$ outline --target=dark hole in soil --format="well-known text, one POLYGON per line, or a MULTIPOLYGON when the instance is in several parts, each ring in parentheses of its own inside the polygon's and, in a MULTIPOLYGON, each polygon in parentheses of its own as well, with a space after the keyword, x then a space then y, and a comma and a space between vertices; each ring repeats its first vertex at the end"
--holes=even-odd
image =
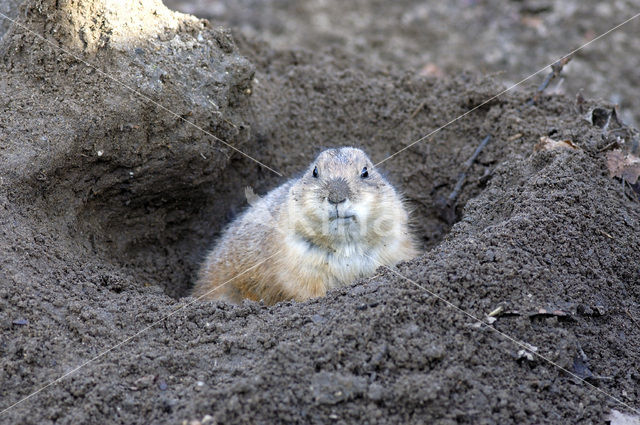
POLYGON ((91 237, 92 247, 98 255, 105 256, 107 261, 126 266, 137 282, 146 285, 151 284, 160 286, 168 295, 177 298, 188 295, 200 263, 206 252, 226 224, 241 211, 245 203, 243 178, 235 172, 233 162, 217 179, 215 187, 211 182, 190 185, 186 180, 169 182, 165 178, 158 181, 146 182, 134 191, 125 191, 116 186, 86 203, 78 215, 79 227, 91 237))

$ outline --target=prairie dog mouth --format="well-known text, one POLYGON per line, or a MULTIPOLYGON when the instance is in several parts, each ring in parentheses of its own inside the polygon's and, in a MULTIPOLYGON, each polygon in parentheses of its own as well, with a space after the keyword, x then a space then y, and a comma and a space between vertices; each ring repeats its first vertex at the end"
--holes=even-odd
POLYGON ((330 220, 355 220, 355 215, 348 215, 346 216, 342 216, 330 217, 330 220))
POLYGON ((356 218, 355 214, 350 212, 339 212, 336 207, 336 209, 329 210, 329 220, 355 220, 356 218))

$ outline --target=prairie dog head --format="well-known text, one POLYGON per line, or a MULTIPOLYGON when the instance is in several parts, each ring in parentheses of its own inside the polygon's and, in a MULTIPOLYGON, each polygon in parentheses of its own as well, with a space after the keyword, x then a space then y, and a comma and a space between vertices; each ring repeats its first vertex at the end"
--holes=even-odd
POLYGON ((371 245, 402 231, 408 217, 401 200, 394 189, 375 168, 372 162, 362 150, 350 147, 324 150, 309 166, 302 177, 294 184, 290 191, 292 202, 289 203, 289 224, 297 234, 313 244, 330 249, 340 245, 363 242, 371 245))

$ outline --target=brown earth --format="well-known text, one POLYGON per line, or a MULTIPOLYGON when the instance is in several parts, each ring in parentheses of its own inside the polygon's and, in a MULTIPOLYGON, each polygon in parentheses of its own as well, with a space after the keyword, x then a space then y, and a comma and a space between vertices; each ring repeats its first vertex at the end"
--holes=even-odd
MULTIPOLYGON (((275 48, 286 49, 303 47, 315 51, 338 49, 345 52, 361 65, 427 75, 455 75, 462 71, 490 74, 506 86, 512 85, 640 12, 640 0, 617 0, 604 2, 597 0, 457 0, 453 1, 419 0, 304 0, 166 0, 167 6, 211 20, 214 24, 229 26, 242 33, 267 39, 275 48)), ((600 98, 619 105, 624 120, 637 128, 640 123, 640 45, 636 38, 640 31, 640 19, 635 19, 609 35, 577 52, 564 71, 565 78, 555 81, 548 92, 574 95, 580 91, 588 98, 600 98)))
POLYGON ((0 45, 0 328, 0 411, 0 423, 178 423, 211 415, 216 423, 603 423, 610 410, 640 409, 640 268, 640 208, 637 194, 607 174, 604 157, 608 149, 637 141, 637 131, 622 125, 604 129, 592 124, 595 105, 610 110, 610 105, 548 94, 528 107, 532 87, 504 95, 382 164, 386 173, 412 204, 415 230, 424 244, 424 256, 306 303, 228 305, 185 298, 200 259, 222 227, 246 205, 241 190, 250 185, 259 194, 295 175, 323 148, 348 144, 364 148, 377 162, 493 96, 502 86, 490 78, 468 73, 440 79, 365 65, 347 51, 319 52, 279 49, 238 32, 235 44, 227 32, 187 16, 172 14, 152 0, 134 9, 107 11, 97 2, 72 3, 33 0, 20 13, 22 24, 78 57, 69 56, 16 25, 7 32, 0 45), (451 193, 464 163, 487 134, 493 137, 472 167, 453 214, 441 202, 451 193), (540 137, 549 135, 556 140, 570 139, 579 148, 533 152, 540 137), (488 327, 448 306, 433 293, 480 319, 501 305, 506 313, 488 327), (188 123, 217 136, 285 175, 279 177, 188 123), (529 345, 555 365, 535 356, 528 360, 521 347, 496 331, 529 345), (12 408, 14 403, 99 355, 95 360, 12 408), (147 99, 125 88, 107 74, 137 90, 147 99))

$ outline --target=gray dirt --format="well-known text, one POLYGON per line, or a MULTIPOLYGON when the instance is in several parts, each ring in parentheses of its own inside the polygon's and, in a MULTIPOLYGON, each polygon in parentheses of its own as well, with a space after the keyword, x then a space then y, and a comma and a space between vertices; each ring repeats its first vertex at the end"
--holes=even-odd
POLYGON ((317 52, 279 47, 236 29, 235 36, 206 22, 167 13, 160 4, 107 14, 97 0, 70 14, 64 1, 28 0, 20 14, 21 23, 156 102, 152 103, 17 26, 8 30, 0 46, 0 411, 98 355, 96 360, 1 414, 0 423, 180 423, 212 416, 210 423, 563 423, 602 424, 611 409, 630 411, 604 392, 637 409, 640 396, 640 208, 637 194, 607 173, 605 151, 639 136, 628 126, 604 130, 592 124, 593 107, 612 108, 603 101, 576 102, 572 95, 546 94, 529 107, 533 84, 502 96, 383 164, 385 174, 406 196, 413 210, 413 225, 425 251, 420 257, 312 301, 271 306, 248 302, 238 306, 195 300, 187 295, 199 262, 226 223, 246 206, 242 189, 248 185, 260 194, 296 175, 321 150, 329 146, 358 145, 379 161, 494 95, 504 86, 496 79, 467 71, 440 78, 364 63, 347 49, 317 52), (487 134, 493 137, 471 169, 455 208, 449 210, 442 201, 452 192, 463 164, 487 134), (549 135, 556 140, 570 139, 578 148, 533 151, 540 137, 549 135), (282 173, 282 178, 184 121, 180 116, 282 173), (141 38, 134 27, 136 22, 148 22, 156 33, 141 38), (490 326, 477 323, 500 305, 504 310, 490 326), (519 343, 541 355, 527 358, 519 343))

